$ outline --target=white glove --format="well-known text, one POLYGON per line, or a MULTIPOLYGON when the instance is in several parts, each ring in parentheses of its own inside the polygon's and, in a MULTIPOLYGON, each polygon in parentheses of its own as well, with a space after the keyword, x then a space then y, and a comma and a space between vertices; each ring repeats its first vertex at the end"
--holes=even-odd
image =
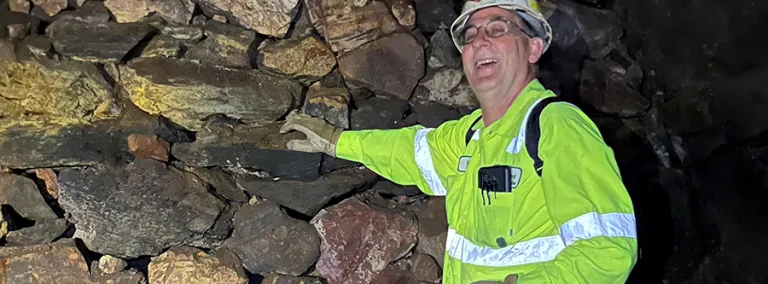
POLYGON ((289 114, 284 125, 280 128, 279 133, 286 133, 293 130, 301 132, 307 136, 307 140, 299 140, 295 139, 287 142, 287 148, 291 150, 314 153, 321 152, 336 158, 336 143, 343 130, 328 123, 322 119, 313 117, 305 114, 294 111, 289 114))

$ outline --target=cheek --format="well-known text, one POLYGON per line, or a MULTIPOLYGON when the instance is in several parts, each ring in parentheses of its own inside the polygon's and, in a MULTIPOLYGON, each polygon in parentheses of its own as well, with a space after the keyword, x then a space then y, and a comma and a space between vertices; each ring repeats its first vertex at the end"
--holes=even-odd
POLYGON ((462 63, 464 71, 467 72, 471 71, 471 68, 467 68, 472 66, 471 61, 472 56, 472 52, 468 49, 470 48, 465 48, 464 52, 462 54, 462 63))

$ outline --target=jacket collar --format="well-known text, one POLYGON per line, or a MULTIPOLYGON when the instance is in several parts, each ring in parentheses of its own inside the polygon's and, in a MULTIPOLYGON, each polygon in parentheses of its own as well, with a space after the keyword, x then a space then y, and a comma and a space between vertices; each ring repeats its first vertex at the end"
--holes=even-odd
POLYGON ((526 85, 526 86, 508 109, 504 116, 486 128, 482 122, 482 118, 472 129, 481 129, 481 132, 486 132, 490 131, 491 134, 499 134, 507 136, 518 136, 517 132, 528 110, 537 100, 556 95, 545 88, 537 79, 534 79, 526 85))

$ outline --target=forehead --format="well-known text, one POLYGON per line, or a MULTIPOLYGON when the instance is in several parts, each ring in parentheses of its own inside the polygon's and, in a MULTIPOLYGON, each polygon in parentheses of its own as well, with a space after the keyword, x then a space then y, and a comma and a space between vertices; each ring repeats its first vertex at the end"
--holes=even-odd
POLYGON ((479 10, 473 13, 468 20, 466 24, 481 24, 497 18, 503 18, 518 24, 520 23, 520 20, 516 13, 506 9, 497 7, 487 7, 479 10))

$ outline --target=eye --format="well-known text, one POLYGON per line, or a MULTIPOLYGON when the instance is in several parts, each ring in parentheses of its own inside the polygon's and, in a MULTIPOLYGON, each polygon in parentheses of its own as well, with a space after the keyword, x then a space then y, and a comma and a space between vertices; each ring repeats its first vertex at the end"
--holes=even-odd
POLYGON ((469 43, 472 42, 477 35, 477 28, 473 27, 469 27, 471 28, 467 28, 464 32, 464 41, 465 43, 469 43))
POLYGON ((506 33, 507 29, 507 24, 503 22, 499 21, 495 21, 488 24, 487 29, 488 35, 491 37, 497 37, 501 36, 506 33))

